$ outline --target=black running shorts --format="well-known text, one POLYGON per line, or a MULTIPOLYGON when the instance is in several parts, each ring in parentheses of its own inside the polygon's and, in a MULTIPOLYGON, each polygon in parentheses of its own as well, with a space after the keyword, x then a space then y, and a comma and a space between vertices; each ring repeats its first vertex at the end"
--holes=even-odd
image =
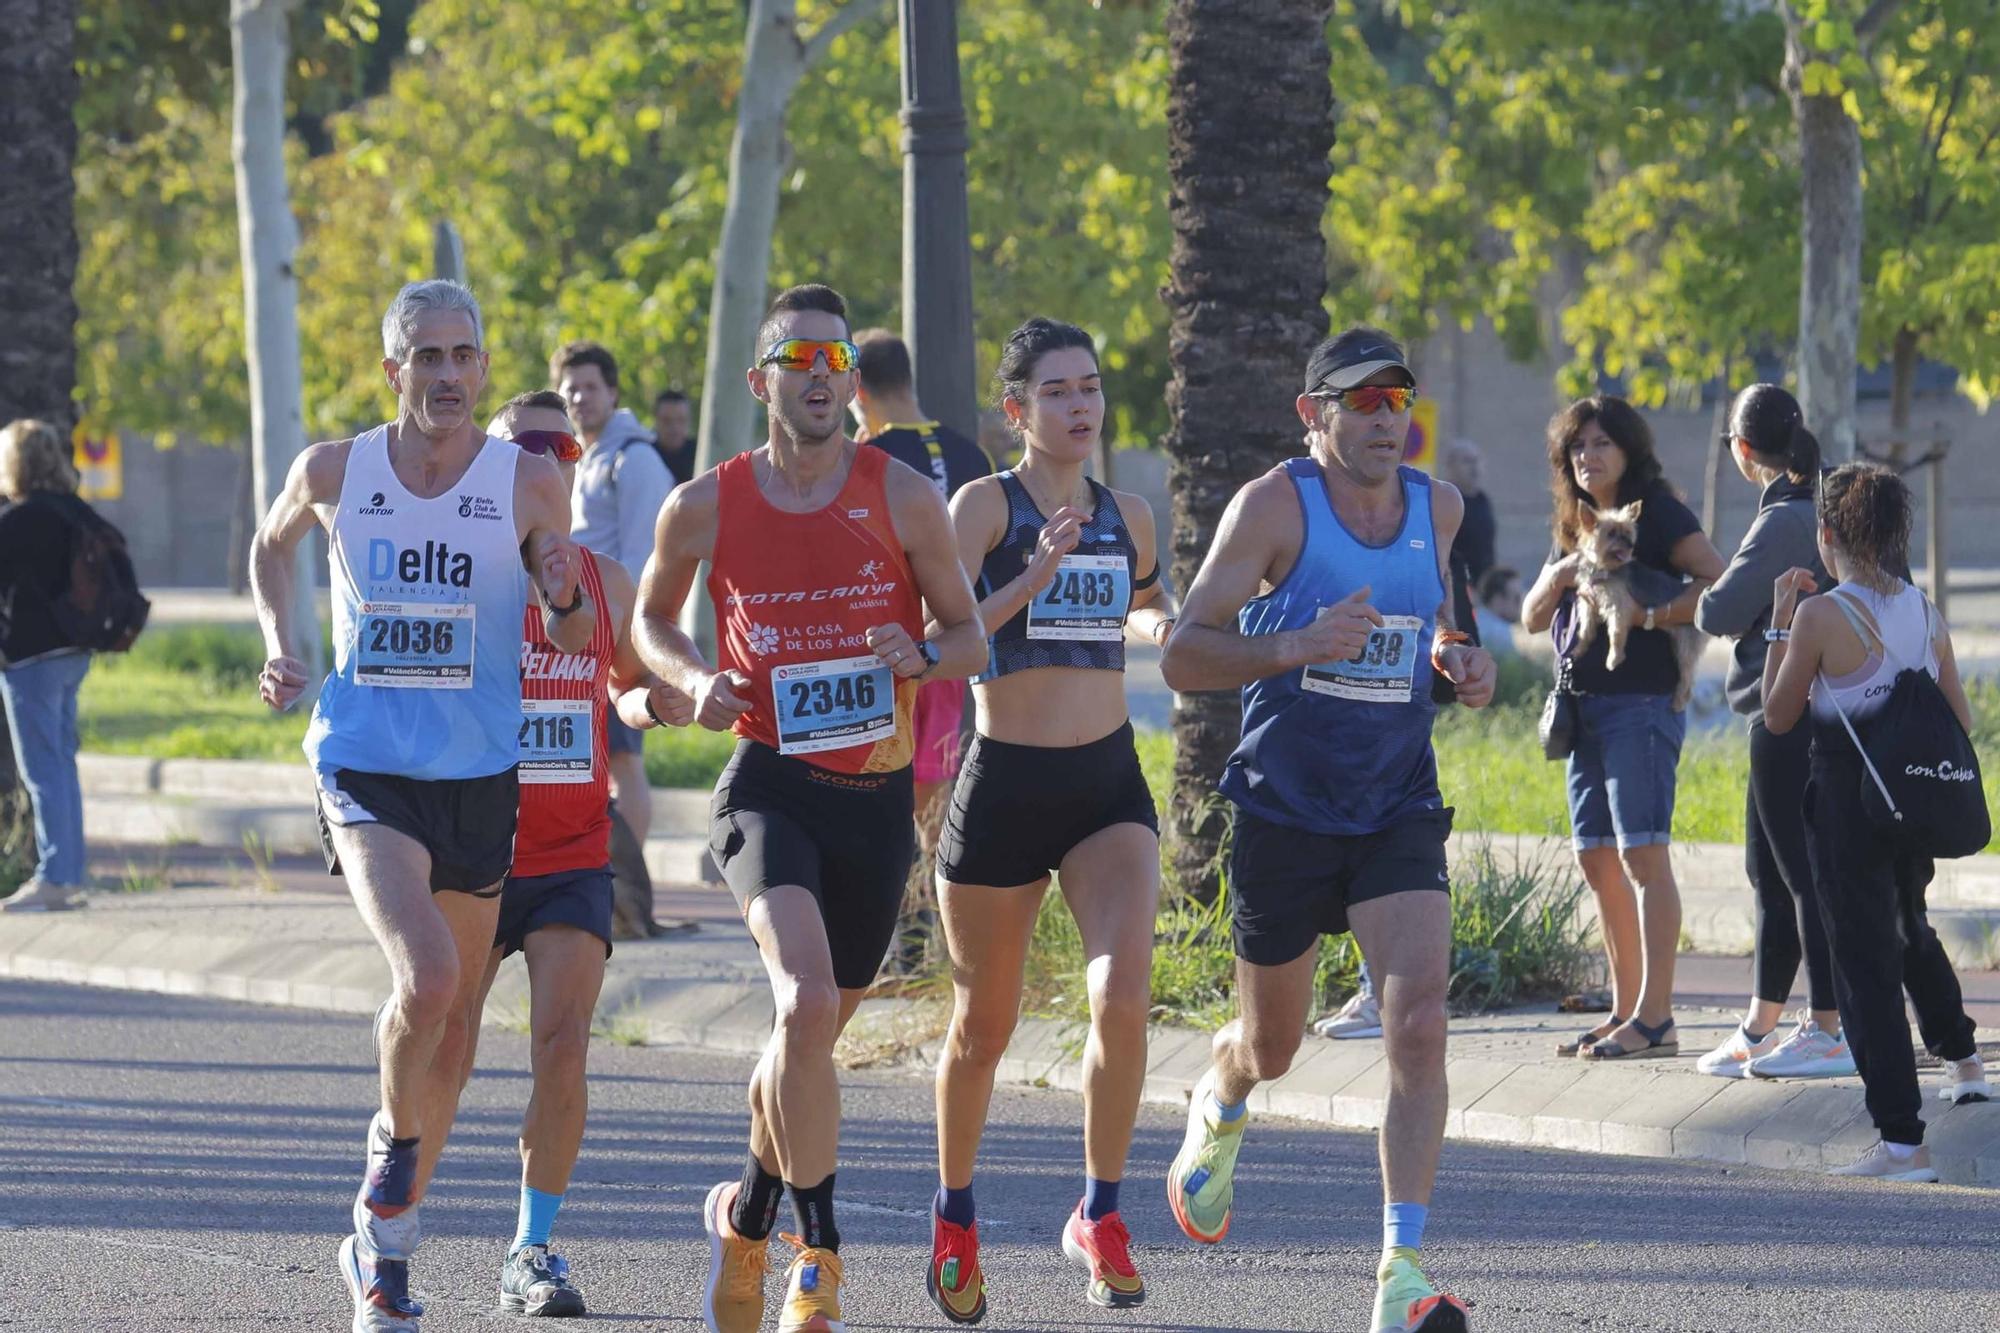
POLYGON ((1446 846, 1455 813, 1450 807, 1416 812, 1375 833, 1356 835, 1316 834, 1266 820, 1237 809, 1228 869, 1236 956, 1255 965, 1276 966, 1289 963, 1316 946, 1320 937, 1348 931, 1348 908, 1359 903, 1407 891, 1450 891, 1446 846))
POLYGON ((1130 722, 1097 741, 1074 747, 1035 747, 997 741, 983 735, 975 737, 959 775, 938 847, 938 874, 952 884, 1014 887, 1044 880, 1078 844, 1099 831, 1120 824, 1139 824, 1158 834, 1157 810, 1136 754, 1133 730, 1130 722))
POLYGON ((612 953, 613 877, 608 865, 589 869, 560 871, 538 876, 510 876, 503 884, 500 913, 496 925, 495 945, 506 956, 522 950, 528 935, 553 925, 573 926, 603 941, 606 958, 612 953))
POLYGON ((913 781, 908 766, 890 773, 850 775, 825 770, 752 741, 742 740, 720 777, 711 805, 709 849, 744 914, 768 889, 789 884, 805 888, 817 900, 828 937, 836 985, 844 989, 863 989, 874 981, 894 934, 915 849, 913 781))
POLYGON ((467 892, 482 897, 496 897, 512 864, 519 796, 516 770, 512 767, 490 776, 451 780, 426 780, 340 768, 318 774, 317 812, 323 850, 331 874, 342 874, 331 829, 373 823, 401 832, 421 844, 431 856, 430 890, 467 892))

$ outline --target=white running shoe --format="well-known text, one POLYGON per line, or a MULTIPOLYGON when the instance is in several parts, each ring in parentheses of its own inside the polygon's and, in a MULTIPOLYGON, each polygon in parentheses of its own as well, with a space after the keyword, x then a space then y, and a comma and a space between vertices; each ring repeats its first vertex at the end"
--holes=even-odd
POLYGON ((1822 1078, 1852 1075, 1857 1072, 1850 1048, 1843 1037, 1825 1033, 1809 1015, 1802 1015, 1791 1033, 1771 1053, 1751 1059, 1745 1067, 1749 1076, 1760 1078, 1822 1078))
POLYGON ((1748 1078, 1748 1065, 1750 1061, 1775 1052, 1782 1041, 1775 1029, 1754 1043, 1740 1023, 1721 1044, 1698 1059, 1696 1067, 1700 1073, 1730 1079, 1748 1078))
POLYGON ((1383 1032, 1379 1006, 1374 996, 1364 991, 1353 995, 1340 1010, 1314 1024, 1312 1030, 1316 1035, 1337 1039, 1379 1038, 1383 1032))
POLYGON ((1911 1149, 1878 1140, 1862 1157, 1848 1166, 1831 1170, 1828 1175, 1916 1183, 1934 1183, 1940 1179, 1932 1164, 1927 1145, 1918 1144, 1911 1149))
POLYGON ((1939 1091, 1940 1099, 1956 1104, 1965 1104, 1993 1100, 1993 1090, 1985 1075, 1984 1067, 1979 1054, 1975 1054, 1962 1061, 1946 1061, 1944 1065, 1945 1080, 1939 1091))

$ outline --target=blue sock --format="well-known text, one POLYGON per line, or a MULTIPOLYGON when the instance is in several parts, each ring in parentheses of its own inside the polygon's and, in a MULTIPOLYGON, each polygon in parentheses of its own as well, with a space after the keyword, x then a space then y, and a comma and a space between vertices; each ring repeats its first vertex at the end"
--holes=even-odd
POLYGON ((1118 1210, 1120 1181, 1106 1181, 1087 1175, 1082 1207, 1084 1217, 1090 1221, 1098 1221, 1118 1210))
POLYGON ((1407 1248, 1414 1250, 1420 1248, 1428 1214, 1428 1205, 1414 1203, 1389 1203, 1384 1206, 1383 1222, 1384 1228, 1384 1249, 1407 1248))
POLYGON ((1246 1114, 1247 1102, 1225 1103, 1212 1091, 1209 1095, 1210 1105, 1220 1120, 1226 1123, 1240 1119, 1246 1114))
POLYGON ((940 1185, 934 1205, 940 1218, 954 1226, 969 1227, 973 1225, 976 1217, 973 1192, 970 1186, 958 1189, 940 1185))
POLYGON ((546 1193, 524 1184, 521 1190, 517 1234, 510 1249, 510 1254, 530 1245, 547 1245, 557 1213, 563 1201, 564 1195, 546 1193))

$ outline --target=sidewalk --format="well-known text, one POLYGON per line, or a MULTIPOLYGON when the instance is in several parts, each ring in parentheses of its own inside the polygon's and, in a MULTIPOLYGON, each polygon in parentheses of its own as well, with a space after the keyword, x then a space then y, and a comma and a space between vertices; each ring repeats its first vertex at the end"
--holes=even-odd
MULTIPOLYGON (((1872 1140, 1857 1078, 1805 1083, 1739 1083, 1695 1074, 1694 1058, 1724 1037, 1738 1017, 1749 979, 1744 959, 1684 958, 1678 1012, 1684 1054, 1678 1059, 1595 1066, 1550 1055, 1552 1044, 1590 1021, 1546 1005, 1453 1022, 1450 1049, 1451 1108, 1446 1132, 1453 1138, 1805 1170, 1846 1162, 1872 1140)), ((389 988, 386 966, 337 881, 308 857, 154 845, 101 849, 92 868, 100 882, 126 887, 97 892, 89 910, 69 914, 0 916, 0 975, 371 1014, 389 988)), ((659 915, 695 917, 703 924, 695 935, 617 945, 598 1012, 602 1039, 746 1053, 764 1045, 773 1012, 757 954, 724 889, 672 883, 659 890, 659 915)), ((1380 1041, 1331 1042, 1309 1037, 1291 1073, 1253 1094, 1254 1110, 1355 1129, 1377 1128, 1383 1115, 1387 1072, 1380 1041)), ((1935 1100, 1935 1073, 1925 1073, 1933 1158, 1950 1183, 2000 1187, 2000 1103, 1951 1108, 1935 1100)), ((918 1065, 934 1061, 944 1013, 938 1005, 877 999, 864 1004, 842 1052, 852 1064, 895 1058, 918 1065)), ((1001 1066, 1009 1081, 1074 1089, 1080 1086, 1082 1031, 1073 1025, 1024 1021, 1001 1066)), ((1159 1026, 1151 1033, 1146 1099, 1181 1106, 1206 1066, 1209 1033, 1159 1026)), ((2000 973, 1966 975, 1988 1060, 2000 1063, 2000 973)), ((486 1012, 487 1022, 519 1026, 526 1012, 524 968, 504 967, 486 1012)))

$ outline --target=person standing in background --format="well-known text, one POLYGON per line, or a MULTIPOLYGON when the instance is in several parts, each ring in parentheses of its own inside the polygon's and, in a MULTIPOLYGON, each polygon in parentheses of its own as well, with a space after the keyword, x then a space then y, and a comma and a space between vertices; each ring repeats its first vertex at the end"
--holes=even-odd
POLYGON ((655 429, 655 446, 668 469, 675 484, 691 479, 695 474, 697 466, 697 443, 693 431, 691 403, 684 391, 668 386, 655 396, 652 410, 655 429))

